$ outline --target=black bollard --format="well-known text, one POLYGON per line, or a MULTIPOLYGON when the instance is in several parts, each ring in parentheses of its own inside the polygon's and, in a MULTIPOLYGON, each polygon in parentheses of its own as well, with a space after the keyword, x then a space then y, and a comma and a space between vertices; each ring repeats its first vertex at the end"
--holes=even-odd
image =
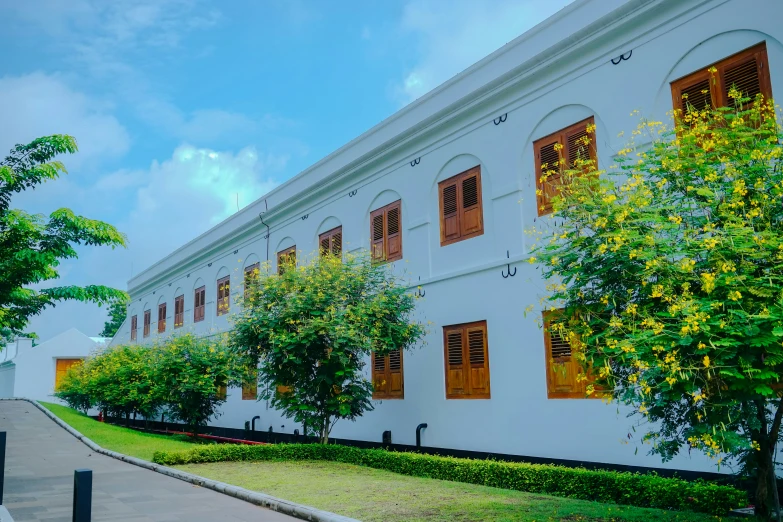
POLYGON ((72 522, 91 522, 91 516, 92 482, 92 470, 86 469, 77 469, 74 473, 73 515, 72 522))

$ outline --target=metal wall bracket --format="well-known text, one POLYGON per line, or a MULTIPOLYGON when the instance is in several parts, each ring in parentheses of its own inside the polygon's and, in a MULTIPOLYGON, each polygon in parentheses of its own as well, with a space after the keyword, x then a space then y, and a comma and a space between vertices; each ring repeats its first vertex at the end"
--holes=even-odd
POLYGON ((411 167, 413 167, 420 164, 421 158, 422 157, 418 157, 410 162, 411 167))
POLYGON ((493 122, 496 126, 506 121, 507 119, 507 113, 504 113, 504 114, 498 117, 493 119, 493 122))
POLYGON ((633 50, 631 50, 626 53, 622 54, 616 58, 612 58, 611 61, 613 65, 617 65, 621 63, 623 61, 628 60, 631 58, 633 50))
MULTIPOLYGON (((507 263, 507 268, 506 270, 502 270, 501 274, 503 278, 506 278, 515 276, 517 272, 517 268, 513 267, 513 272, 511 271, 512 267, 510 267, 510 263, 511 262, 507 263)), ((507 249, 507 259, 510 259, 509 251, 507 249)))

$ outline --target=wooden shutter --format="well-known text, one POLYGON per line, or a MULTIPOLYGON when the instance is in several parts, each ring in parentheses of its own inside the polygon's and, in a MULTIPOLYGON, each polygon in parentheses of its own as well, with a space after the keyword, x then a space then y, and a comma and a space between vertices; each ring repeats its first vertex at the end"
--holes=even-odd
POLYGON ((446 368, 446 396, 453 399, 460 398, 490 399, 490 383, 486 320, 472 323, 444 327, 444 352, 446 368))
POLYGON ((570 343, 558 332, 552 326, 562 315, 562 311, 548 311, 543 313, 544 325, 544 333, 548 398, 585 398, 585 389, 583 383, 576 382, 580 368, 573 354, 570 343))
POLYGON ((466 238, 475 235, 483 230, 481 200, 480 167, 475 167, 463 175, 460 182, 460 193, 462 206, 461 210, 460 227, 460 234, 461 238, 466 238))
POLYGON ((483 214, 480 165, 439 183, 441 226, 441 246, 442 246, 483 234, 483 214))
POLYGON ((219 400, 226 400, 227 398, 227 386, 224 384, 218 384, 216 390, 216 398, 219 400))
POLYGON ((372 366, 373 399, 404 399, 403 357, 401 349, 397 349, 384 356, 378 356, 373 353, 371 362, 372 366))
POLYGON ((199 322, 204 320, 205 316, 205 287, 203 286, 198 288, 194 292, 194 322, 199 322))
POLYGON ((763 94, 766 100, 772 98, 766 43, 761 43, 677 80, 671 83, 673 103, 674 108, 686 113, 689 106, 700 111, 708 107, 733 107, 735 102, 728 96, 732 86, 736 86, 743 96, 753 99, 759 93, 763 94), (713 66, 717 70, 714 74, 709 71, 713 66))
POLYGON ((453 179, 441 183, 439 187, 440 199, 441 229, 441 244, 444 245, 459 240, 460 236, 460 211, 458 197, 458 192, 459 185, 458 181, 453 179))
POLYGON ((150 333, 151 311, 152 310, 146 310, 144 312, 143 337, 148 337, 150 333))
POLYGON ((320 251, 321 255, 328 255, 341 256, 342 252, 342 230, 341 225, 324 233, 319 236, 320 251))
POLYGON ((217 315, 223 315, 228 313, 230 305, 230 276, 226 276, 217 281, 218 296, 217 303, 217 315))
POLYGON ((82 359, 57 359, 56 362, 55 385, 55 391, 58 391, 63 377, 71 367, 84 363, 82 359))
POLYGON ((536 167, 536 188, 542 192, 537 194, 537 199, 538 215, 541 216, 552 212, 552 199, 558 192, 557 188, 560 184, 562 179, 560 162, 561 161, 560 155, 555 146, 560 144, 560 135, 553 137, 545 138, 534 143, 536 167), (548 174, 544 182, 544 174, 548 174))
POLYGON ((372 368, 373 398, 384 398, 387 392, 388 386, 388 372, 387 357, 377 355, 373 352, 371 362, 372 368))
POLYGON ((372 259, 382 261, 395 261, 402 258, 402 230, 401 207, 401 199, 374 211, 370 214, 371 235, 371 243, 372 259))
POLYGON ((164 333, 166 328, 166 307, 167 309, 166 303, 159 304, 158 315, 157 329, 158 333, 164 333))
POLYGON ((486 328, 484 324, 466 328, 467 350, 467 357, 470 367, 470 390, 472 396, 484 396, 489 397, 489 368, 487 362, 488 358, 486 336, 486 328))
POLYGON ((256 400, 258 393, 257 385, 258 387, 257 378, 256 374, 251 381, 244 384, 242 388, 242 400, 256 400))
POLYGON ((175 297, 175 309, 174 328, 178 328, 184 325, 184 294, 179 296, 175 297))
POLYGON ((458 398, 466 394, 468 391, 465 381, 464 362, 464 337, 462 328, 457 327, 452 329, 444 329, 444 337, 446 364, 446 390, 447 398, 458 398))
POLYGON ((597 160, 595 134, 588 132, 588 128, 594 125, 594 117, 590 117, 534 142, 534 153, 536 165, 536 188, 542 192, 537 194, 537 205, 538 215, 542 216, 552 212, 552 198, 558 194, 563 183, 563 174, 566 170, 575 168, 577 159, 592 160, 595 166, 597 160), (561 151, 556 150, 561 147, 561 151))
POLYGON ((135 315, 131 317, 131 333, 130 337, 131 341, 135 341, 137 338, 137 316, 135 315))
POLYGON ((385 207, 386 235, 385 241, 386 243, 386 261, 394 261, 402 258, 402 231, 401 208, 401 201, 399 200, 385 207))
POLYGON ((373 260, 385 260, 385 245, 384 222, 384 208, 371 212, 371 255, 373 260))
POLYGON ((244 273, 244 299, 248 299, 248 291, 251 286, 257 284, 259 280, 260 274, 260 263, 256 263, 245 268, 244 273))
POLYGON ((277 267, 278 275, 282 275, 285 270, 287 265, 295 266, 296 262, 296 247, 292 246, 279 252, 277 256, 277 267))

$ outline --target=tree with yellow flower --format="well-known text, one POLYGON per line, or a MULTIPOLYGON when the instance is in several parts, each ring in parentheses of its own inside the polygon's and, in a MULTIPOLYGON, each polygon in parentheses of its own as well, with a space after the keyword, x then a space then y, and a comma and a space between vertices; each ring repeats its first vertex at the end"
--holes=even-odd
POLYGON ((692 108, 686 113, 675 112, 675 128, 667 128, 663 123, 643 120, 629 147, 619 152, 616 166, 603 171, 589 159, 581 159, 561 176, 559 186, 541 188, 556 193, 552 202, 556 219, 537 226, 540 239, 533 252, 545 278, 556 281, 547 297, 551 308, 564 309, 562 329, 596 385, 586 387, 589 394, 599 387, 614 400, 632 406, 647 431, 643 441, 651 445, 651 452, 668 460, 686 448, 696 448, 716 458, 718 463, 737 462, 756 478, 756 512, 766 516, 779 507, 775 482, 775 448, 781 436, 783 374, 783 140, 772 101, 744 99, 734 90, 735 108, 692 108))
POLYGON ((272 405, 319 437, 324 444, 338 419, 354 419, 371 409, 372 384, 364 374, 365 359, 373 352, 378 356, 412 347, 424 334, 424 326, 412 318, 416 299, 391 271, 390 265, 378 263, 365 254, 339 256, 322 253, 301 266, 293 266, 293 256, 282 274, 263 275, 246 292, 243 313, 236 319, 230 342, 254 369, 258 365, 262 398, 271 400, 272 405))

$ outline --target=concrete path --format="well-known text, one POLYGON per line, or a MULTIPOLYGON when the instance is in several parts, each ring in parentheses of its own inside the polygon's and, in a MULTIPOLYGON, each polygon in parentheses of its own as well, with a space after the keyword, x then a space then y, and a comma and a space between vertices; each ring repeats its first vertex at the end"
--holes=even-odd
POLYGON ((34 406, 24 401, 0 401, 0 431, 7 431, 7 444, 4 504, 16 522, 31 521, 70 522, 72 513, 73 473, 76 468, 93 469, 93 521, 159 522, 224 522, 252 521, 267 522, 291 522, 299 520, 243 501, 95 453, 48 418, 34 406))

